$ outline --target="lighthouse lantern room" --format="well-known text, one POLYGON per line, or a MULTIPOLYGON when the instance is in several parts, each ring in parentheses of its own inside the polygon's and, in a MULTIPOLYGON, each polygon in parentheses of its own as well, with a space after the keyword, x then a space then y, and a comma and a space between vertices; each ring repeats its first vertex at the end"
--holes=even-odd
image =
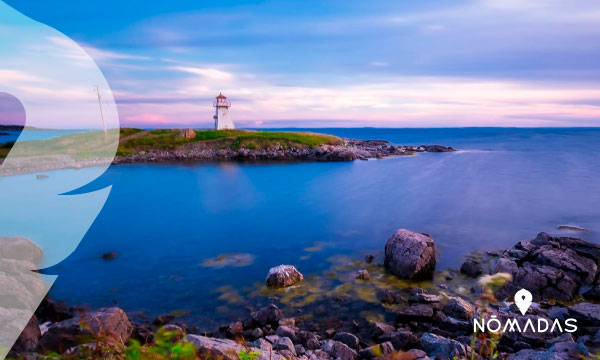
POLYGON ((231 102, 227 101, 227 98, 220 92, 212 106, 216 107, 216 112, 213 117, 215 121, 215 130, 230 129, 236 129, 230 115, 229 108, 231 106, 231 102))

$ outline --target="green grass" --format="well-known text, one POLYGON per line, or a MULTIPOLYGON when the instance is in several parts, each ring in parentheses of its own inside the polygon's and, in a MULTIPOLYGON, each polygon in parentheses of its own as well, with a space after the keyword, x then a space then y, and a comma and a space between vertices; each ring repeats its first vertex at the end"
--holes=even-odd
MULTIPOLYGON (((306 148, 311 148, 325 144, 342 144, 341 139, 331 135, 303 132, 280 132, 241 130, 195 130, 196 134, 194 138, 188 139, 180 136, 180 129, 160 129, 148 131, 134 128, 122 128, 119 133, 120 139, 117 155, 124 156, 152 150, 170 149, 190 143, 202 143, 208 149, 230 149, 237 150, 241 148, 252 149, 270 149, 278 146, 284 149, 293 147, 301 149, 306 148)), ((85 158, 97 156, 111 156, 110 152, 113 148, 115 136, 107 136, 101 131, 90 131, 70 134, 47 140, 41 140, 21 142, 14 145, 14 156, 70 155, 74 158, 85 158)), ((13 143, 0 145, 0 158, 5 158, 13 145, 13 143)))
POLYGON ((126 155, 156 149, 167 149, 193 142, 204 142, 208 148, 223 149, 230 148, 236 150, 241 148, 254 149, 269 149, 278 145, 282 148, 310 148, 326 144, 342 144, 341 139, 330 135, 302 132, 277 132, 242 130, 195 130, 196 134, 194 138, 188 139, 181 137, 178 129, 168 129, 152 130, 136 136, 125 137, 142 132, 140 129, 121 129, 121 141, 117 155, 126 155))

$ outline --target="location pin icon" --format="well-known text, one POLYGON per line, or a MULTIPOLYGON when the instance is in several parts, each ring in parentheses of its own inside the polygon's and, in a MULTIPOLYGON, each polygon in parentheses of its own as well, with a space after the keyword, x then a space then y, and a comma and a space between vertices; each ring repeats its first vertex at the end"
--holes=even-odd
POLYGON ((532 295, 529 291, 525 289, 521 289, 515 294, 514 298, 516 306, 517 306, 522 314, 522 315, 526 315, 525 314, 529 308, 532 302, 532 295))

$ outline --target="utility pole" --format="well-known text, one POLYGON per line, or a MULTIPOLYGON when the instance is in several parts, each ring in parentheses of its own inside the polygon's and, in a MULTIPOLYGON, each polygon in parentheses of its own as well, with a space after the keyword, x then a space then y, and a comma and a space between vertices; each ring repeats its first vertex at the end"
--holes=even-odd
POLYGON ((97 94, 100 112, 102 122, 105 135, 107 134, 107 130, 106 125, 104 118, 103 113, 101 102, 101 95, 98 84, 94 88, 94 89, 97 94))

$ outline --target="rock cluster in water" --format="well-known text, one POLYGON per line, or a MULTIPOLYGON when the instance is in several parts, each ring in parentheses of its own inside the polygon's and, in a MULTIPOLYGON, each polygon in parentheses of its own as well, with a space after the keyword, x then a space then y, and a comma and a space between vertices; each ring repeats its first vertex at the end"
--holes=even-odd
MULTIPOLYGON (((303 316, 293 317, 275 303, 251 310, 247 319, 234 322, 210 334, 195 334, 172 316, 161 316, 152 322, 134 323, 120 308, 105 308, 85 313, 69 310, 62 304, 45 300, 13 349, 13 355, 41 352, 77 353, 85 336, 103 334, 112 336, 112 341, 120 343, 135 339, 145 344, 153 342, 153 332, 161 327, 178 332, 196 347, 200 358, 221 358, 225 360, 237 360, 241 351, 260 351, 260 359, 319 360, 351 360, 380 358, 419 359, 469 359, 473 351, 475 359, 490 359, 492 344, 499 352, 499 358, 513 359, 575 359, 592 356, 600 350, 600 305, 585 301, 562 303, 562 299, 569 301, 596 288, 600 246, 575 238, 555 237, 542 233, 532 240, 520 242, 506 251, 488 253, 484 256, 470 256, 461 269, 471 286, 471 296, 440 290, 416 288, 408 290, 385 289, 378 294, 383 305, 395 304, 395 321, 374 320, 367 324, 350 320, 351 326, 336 325, 324 327, 325 321, 303 316), (495 341, 491 333, 472 339, 474 321, 481 319, 516 320, 522 330, 527 321, 542 319, 551 323, 569 318, 577 319, 578 330, 572 333, 556 330, 541 332, 532 331, 495 333, 495 341), (513 274, 513 280, 496 291, 497 297, 484 307, 476 295, 482 292, 481 285, 470 277, 494 273, 501 270, 513 274), (535 301, 526 314, 522 315, 510 298, 521 285, 534 293, 535 301), (557 295, 556 289, 563 292, 557 295)), ((386 251, 385 266, 391 271, 399 271, 400 276, 414 279, 423 275, 418 269, 434 267, 435 252, 429 253, 434 241, 430 236, 399 229, 390 239, 394 250, 386 251), (423 257, 423 266, 394 267, 399 255, 404 253, 409 264, 423 257)), ((302 280, 302 276, 292 265, 272 268, 267 278, 267 285, 288 286, 302 280)), ((360 267, 352 275, 362 281, 372 281, 360 267)), ((330 316, 337 317, 332 309, 330 316)), ((444 289, 443 283, 437 289, 444 289)))

